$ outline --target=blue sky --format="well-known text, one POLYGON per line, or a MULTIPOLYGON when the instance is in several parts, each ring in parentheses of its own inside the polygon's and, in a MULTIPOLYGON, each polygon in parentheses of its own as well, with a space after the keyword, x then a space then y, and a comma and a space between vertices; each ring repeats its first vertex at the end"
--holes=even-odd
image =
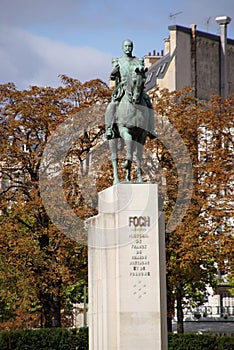
POLYGON ((218 34, 219 28, 215 21, 216 16, 227 15, 233 19, 228 28, 228 37, 234 38, 234 0, 217 1, 213 0, 198 0, 191 2, 187 0, 142 1, 124 0, 113 1, 105 0, 0 0, 0 83, 14 82, 19 89, 27 88, 31 85, 48 86, 57 86, 61 83, 57 75, 64 74, 82 81, 98 78, 108 81, 108 77, 111 69, 111 58, 122 54, 121 43, 126 38, 132 39, 134 43, 134 55, 143 56, 152 50, 161 51, 164 46, 164 39, 169 36, 168 26, 176 24, 188 27, 192 24, 196 24, 198 30, 218 34))

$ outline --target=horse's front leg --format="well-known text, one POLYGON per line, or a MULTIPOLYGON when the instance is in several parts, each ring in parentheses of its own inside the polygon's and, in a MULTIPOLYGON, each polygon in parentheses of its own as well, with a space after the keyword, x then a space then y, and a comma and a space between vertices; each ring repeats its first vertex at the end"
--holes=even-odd
POLYGON ((113 171, 113 176, 114 180, 113 181, 113 185, 119 182, 118 173, 118 149, 117 147, 118 139, 112 139, 110 140, 109 141, 109 145, 111 152, 111 156, 113 171))
POLYGON ((126 140, 126 160, 123 166, 126 170, 126 181, 129 182, 131 181, 131 171, 133 155, 133 149, 134 141, 132 140, 126 140))
POLYGON ((143 183, 142 170, 142 159, 144 144, 146 137, 145 138, 143 134, 143 136, 141 140, 137 142, 136 151, 137 169, 137 182, 139 183, 143 183))
POLYGON ((131 180, 131 169, 133 154, 133 145, 134 141, 132 140, 132 136, 129 131, 129 129, 123 126, 122 126, 120 127, 119 128, 120 136, 124 139, 126 146, 126 160, 123 166, 127 171, 126 177, 126 181, 130 182, 131 180))

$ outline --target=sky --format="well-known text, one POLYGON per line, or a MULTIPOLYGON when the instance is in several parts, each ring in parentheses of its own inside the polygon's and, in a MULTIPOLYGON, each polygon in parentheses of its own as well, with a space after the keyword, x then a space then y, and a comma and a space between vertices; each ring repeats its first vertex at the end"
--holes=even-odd
POLYGON ((28 89, 31 85, 56 87, 62 84, 58 75, 64 74, 70 77, 78 79, 82 82, 98 78, 108 82, 111 66, 111 59, 122 55, 122 40, 131 39, 134 43, 134 55, 141 58, 154 50, 160 52, 164 47, 164 39, 169 36, 168 26, 176 24, 187 27, 195 23, 198 30, 219 35, 219 27, 215 20, 216 17, 226 15, 233 19, 228 26, 228 37, 234 39, 234 0, 198 0, 194 1, 182 0, 150 0, 146 1, 130 0, 120 0, 116 1, 106 0, 0 0, 0 84, 13 82, 18 89, 28 89))

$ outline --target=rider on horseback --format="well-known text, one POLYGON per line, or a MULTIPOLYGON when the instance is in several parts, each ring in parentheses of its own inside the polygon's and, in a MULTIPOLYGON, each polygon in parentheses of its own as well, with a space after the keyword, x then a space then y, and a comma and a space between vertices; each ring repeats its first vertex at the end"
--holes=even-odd
MULTIPOLYGON (((114 130, 114 125, 117 121, 115 120, 116 116, 116 110, 121 100, 125 93, 126 89, 126 85, 130 70, 134 67, 144 68, 144 58, 137 58, 134 56, 132 56, 133 46, 133 42, 130 40, 123 40, 122 47, 124 55, 119 58, 114 58, 112 61, 113 69, 110 76, 110 79, 115 81, 115 86, 114 90, 112 94, 112 99, 107 108, 105 116, 106 128, 106 135, 107 139, 111 139, 116 136, 114 130)), ((148 132, 149 137, 152 139, 156 138, 156 134, 154 130, 154 126, 153 113, 150 122, 150 129, 148 132)), ((148 108, 153 109, 152 104, 148 95, 143 91, 143 97, 145 101, 148 108)))

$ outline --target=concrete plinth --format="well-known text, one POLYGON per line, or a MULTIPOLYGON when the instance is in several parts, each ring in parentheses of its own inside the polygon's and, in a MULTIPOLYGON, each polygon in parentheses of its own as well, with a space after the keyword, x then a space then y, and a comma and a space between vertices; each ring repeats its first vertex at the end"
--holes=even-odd
POLYGON ((163 213, 159 211, 157 185, 151 184, 117 184, 99 193, 99 214, 88 220, 89 238, 89 310, 88 314, 89 334, 89 350, 167 350, 166 296, 165 249, 165 241, 163 213))

